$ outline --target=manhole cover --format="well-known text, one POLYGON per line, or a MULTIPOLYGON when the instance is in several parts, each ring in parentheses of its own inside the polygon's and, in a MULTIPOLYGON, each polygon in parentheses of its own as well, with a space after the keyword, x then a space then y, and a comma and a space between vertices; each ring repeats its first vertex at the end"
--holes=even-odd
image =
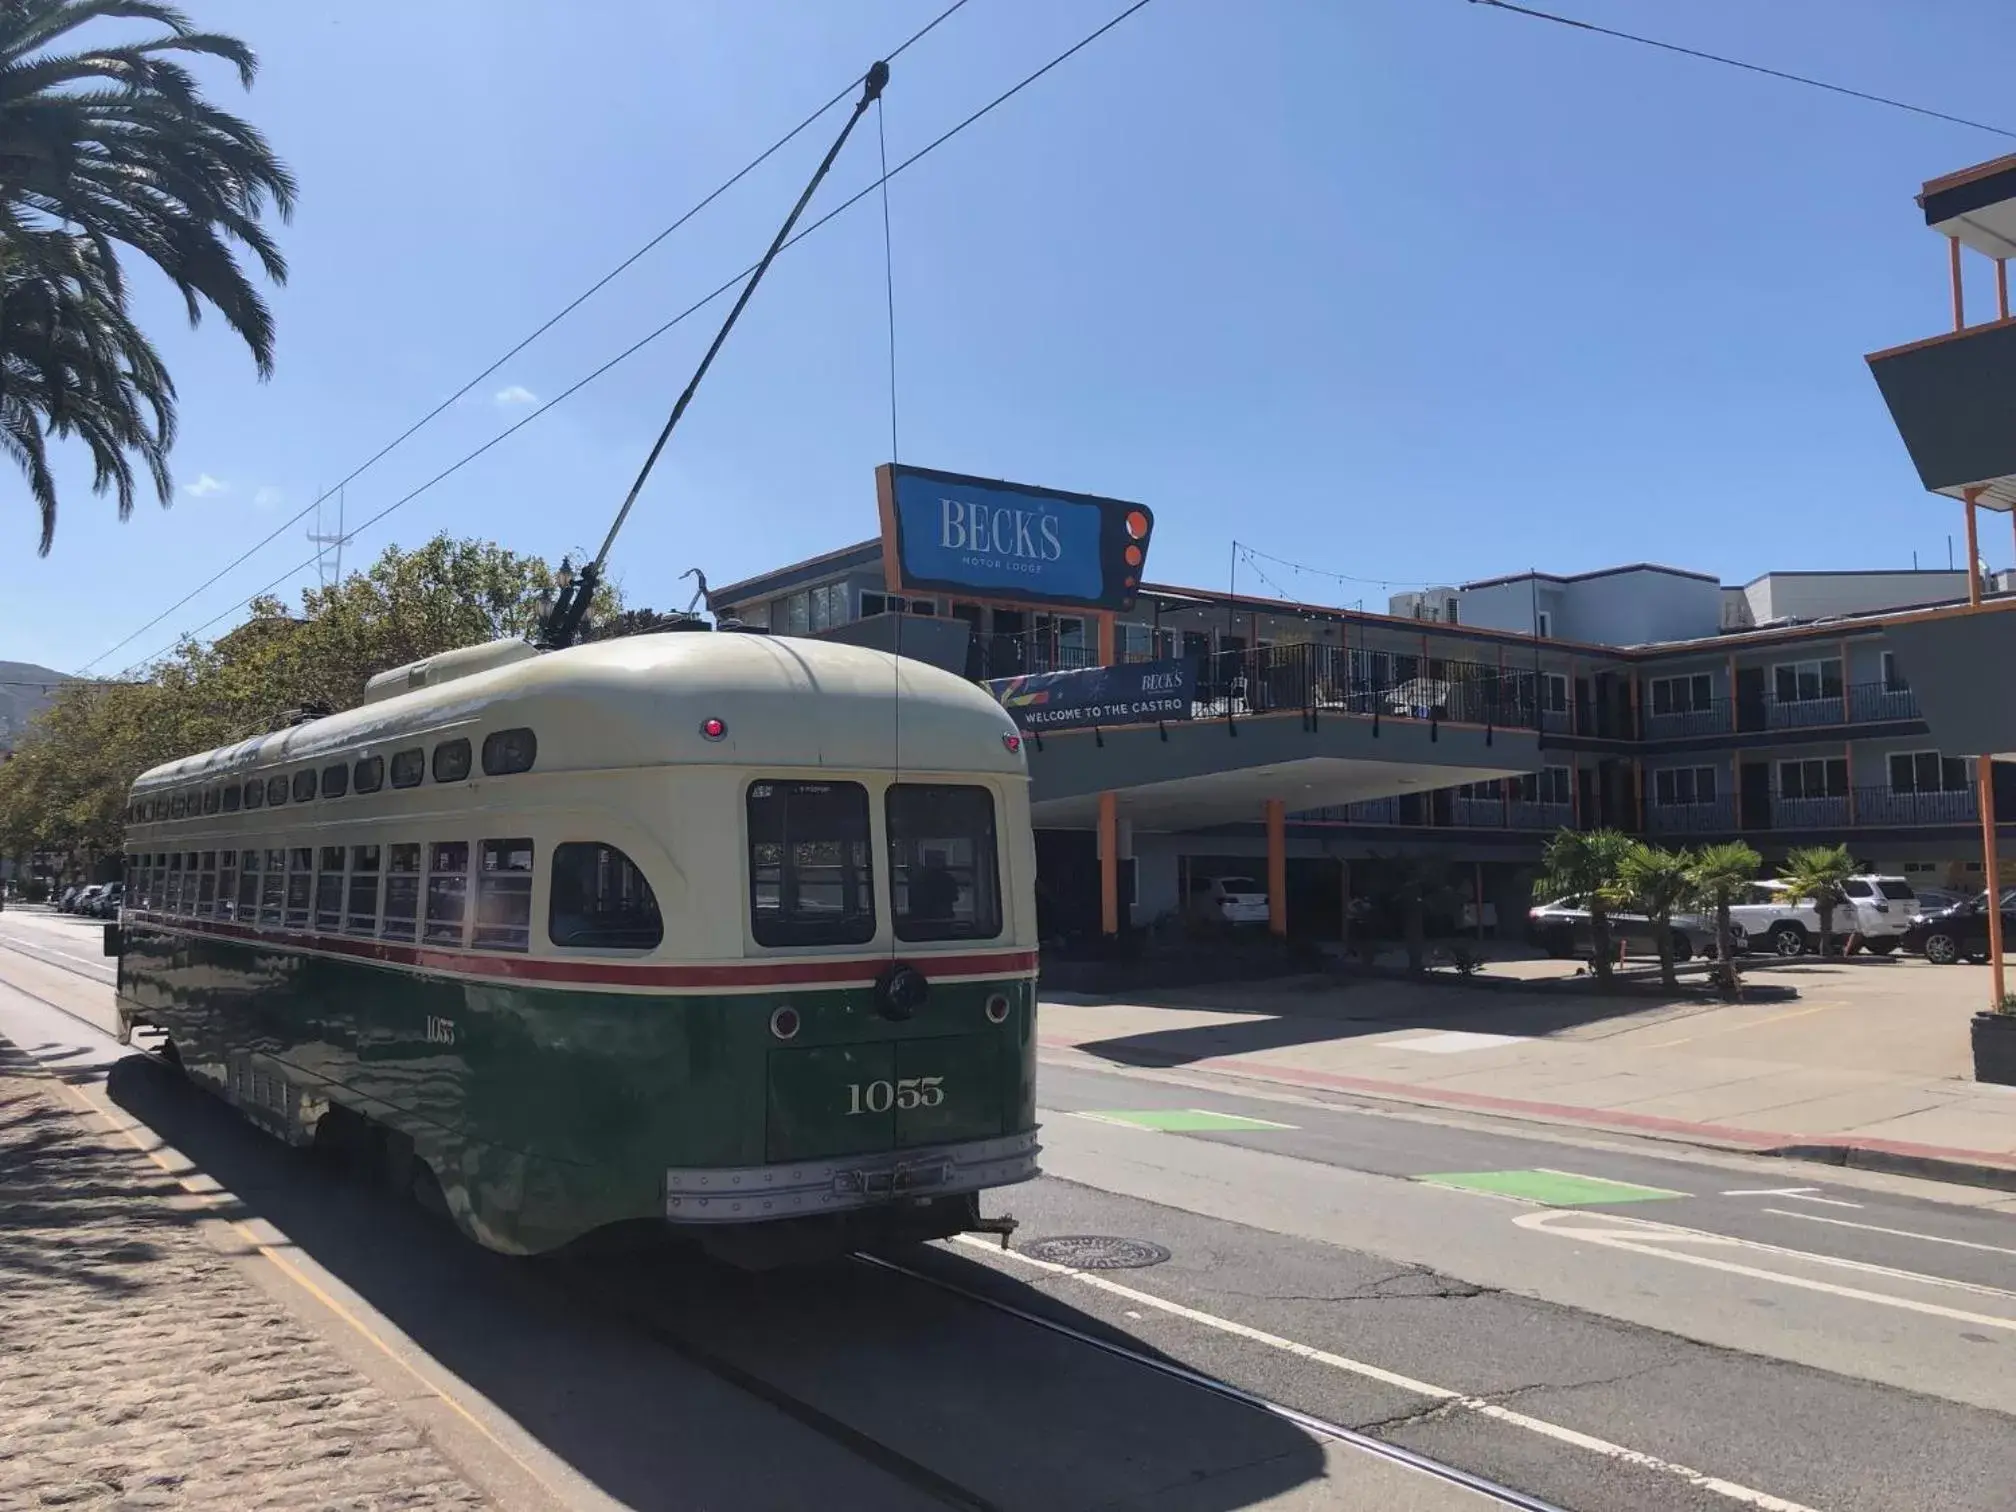
POLYGON ((1071 1235, 1035 1240, 1022 1247, 1022 1252, 1033 1258, 1075 1269, 1099 1270, 1143 1268, 1163 1263, 1170 1258, 1170 1250, 1151 1242, 1113 1236, 1071 1235))

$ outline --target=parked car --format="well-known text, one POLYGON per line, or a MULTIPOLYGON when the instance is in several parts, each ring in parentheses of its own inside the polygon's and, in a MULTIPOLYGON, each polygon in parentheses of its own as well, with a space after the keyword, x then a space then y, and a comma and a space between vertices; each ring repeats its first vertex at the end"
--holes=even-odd
POLYGON ((106 885, 92 902, 88 911, 92 917, 115 920, 119 917, 123 896, 123 883, 116 881, 106 885))
POLYGON ((91 884, 80 889, 70 898, 66 912, 88 916, 96 899, 104 891, 104 884, 91 884))
MULTIPOLYGON (((1903 939, 1904 949, 1922 955, 1932 964, 1952 964, 1959 961, 1982 962, 1988 958, 1988 926, 1987 895, 1985 891, 1971 899, 1914 920, 1903 939)), ((2005 892, 1999 900, 2005 943, 2016 943, 2016 894, 2005 892)))
POLYGON ((1241 876, 1211 878, 1192 877, 1187 910, 1191 917, 1204 922, 1230 924, 1266 924, 1269 919, 1269 903, 1266 889, 1253 878, 1241 876))
MULTIPOLYGON (((1531 944, 1556 958, 1589 957, 1595 952, 1589 912, 1581 898, 1563 898, 1536 906, 1528 911, 1527 937, 1531 944)), ((1684 962, 1696 955, 1713 956, 1715 939, 1713 920, 1697 914, 1675 914, 1670 923, 1674 959, 1684 962)), ((1611 911, 1606 914, 1613 946, 1620 941, 1644 955, 1656 954, 1656 931, 1653 921, 1641 914, 1611 911)))
POLYGON ((1842 888, 1849 902, 1848 917, 1844 923, 1844 910, 1836 909, 1836 933, 1852 932, 1860 937, 1865 948, 1878 955, 1894 952, 1920 910, 1912 886, 1902 876, 1862 875, 1847 879, 1842 888))
POLYGON ((1764 951, 1788 958, 1801 957, 1816 947, 1820 930, 1818 913, 1810 899, 1796 898, 1789 887, 1773 879, 1752 883, 1744 899, 1730 906, 1731 927, 1738 932, 1738 950, 1764 951))
POLYGON ((78 897, 84 890, 83 885, 72 885, 61 891, 56 900, 56 908, 62 912, 71 912, 78 897))

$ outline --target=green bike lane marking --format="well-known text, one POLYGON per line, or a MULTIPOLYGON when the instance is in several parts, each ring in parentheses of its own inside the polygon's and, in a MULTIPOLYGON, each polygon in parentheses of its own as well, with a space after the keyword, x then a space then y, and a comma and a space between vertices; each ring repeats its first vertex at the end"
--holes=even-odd
POLYGON ((1161 1132, 1198 1132, 1295 1129, 1293 1125, 1238 1115, 1190 1109, 1083 1111, 1075 1116, 1138 1129, 1161 1132))
POLYGON ((1689 1193, 1544 1168, 1518 1170, 1428 1174, 1413 1179, 1424 1183, 1556 1207, 1569 1207, 1681 1199, 1689 1193))

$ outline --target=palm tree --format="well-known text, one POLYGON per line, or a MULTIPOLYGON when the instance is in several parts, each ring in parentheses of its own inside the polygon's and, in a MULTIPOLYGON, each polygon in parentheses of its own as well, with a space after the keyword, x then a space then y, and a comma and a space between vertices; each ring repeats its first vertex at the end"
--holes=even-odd
MULTIPOLYGON (((55 496, 22 417, 40 416, 39 431, 83 436, 92 446, 100 489, 129 477, 129 464, 111 461, 105 449, 137 451, 158 484, 166 481, 158 466, 172 432, 153 400, 172 393, 157 359, 123 319, 125 287, 116 249, 122 245, 153 263, 182 294, 193 325, 207 303, 247 342, 262 378, 273 370, 274 328, 270 310, 237 258, 235 247, 247 249, 273 283, 284 282, 287 265, 262 222, 268 211, 291 216, 297 186, 256 128, 206 102, 182 58, 222 58, 249 88, 257 62, 244 42, 196 29, 179 9, 155 0, 0 0, 0 271, 11 299, 20 280, 68 286, 69 301, 52 296, 41 318, 45 336, 29 341, 27 364, 45 374, 70 370, 41 360, 52 343, 112 356, 115 364, 144 351, 128 382, 111 372, 97 375, 95 429, 87 431, 81 415, 57 417, 57 392, 14 371, 14 348, 3 348, 7 450, 27 473, 43 517, 42 552, 53 534, 55 496), (153 22, 164 32, 143 40, 76 48, 71 34, 101 19, 153 22), (88 328, 47 334, 52 309, 88 328)), ((130 508, 130 487, 121 487, 122 514, 130 508)))
POLYGON ((1831 846, 1810 846, 1795 848, 1789 852, 1779 879, 1790 887, 1796 896, 1811 898, 1818 913, 1821 927, 1820 952, 1823 958, 1828 954, 1835 910, 1847 902, 1844 884, 1858 869, 1845 844, 1831 846))
POLYGON ((1649 920, 1654 928, 1662 983, 1669 988, 1677 987, 1671 923, 1673 914, 1689 906, 1696 895, 1691 856, 1634 841, 1620 860, 1617 891, 1620 897, 1649 920))
POLYGON ((1595 975, 1603 984, 1610 982, 1612 965, 1608 910, 1616 896, 1621 863, 1632 842, 1622 833, 1612 830, 1579 831, 1563 829, 1548 844, 1542 858, 1542 873, 1534 882, 1536 898, 1569 897, 1577 899, 1589 910, 1595 975))
POLYGON ((1690 877, 1698 901, 1714 909, 1719 981, 1724 990, 1733 993, 1737 985, 1730 906, 1745 896, 1761 865, 1760 855, 1745 842, 1731 841, 1702 847, 1691 855, 1690 877))

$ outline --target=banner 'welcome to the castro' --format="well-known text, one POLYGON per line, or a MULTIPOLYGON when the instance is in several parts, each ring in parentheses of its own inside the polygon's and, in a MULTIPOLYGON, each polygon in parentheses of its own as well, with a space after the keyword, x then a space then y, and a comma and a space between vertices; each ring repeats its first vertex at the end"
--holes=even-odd
POLYGON ((990 681, 987 685, 1021 729, 1039 732, 1067 729, 1191 719, 1196 690, 1196 663, 1190 659, 1173 659, 1037 674, 990 681))
POLYGON ((891 588, 942 591, 1016 603, 1112 611, 1130 609, 1138 591, 1153 525, 1152 512, 1140 504, 892 464, 876 470, 886 568, 891 588))

